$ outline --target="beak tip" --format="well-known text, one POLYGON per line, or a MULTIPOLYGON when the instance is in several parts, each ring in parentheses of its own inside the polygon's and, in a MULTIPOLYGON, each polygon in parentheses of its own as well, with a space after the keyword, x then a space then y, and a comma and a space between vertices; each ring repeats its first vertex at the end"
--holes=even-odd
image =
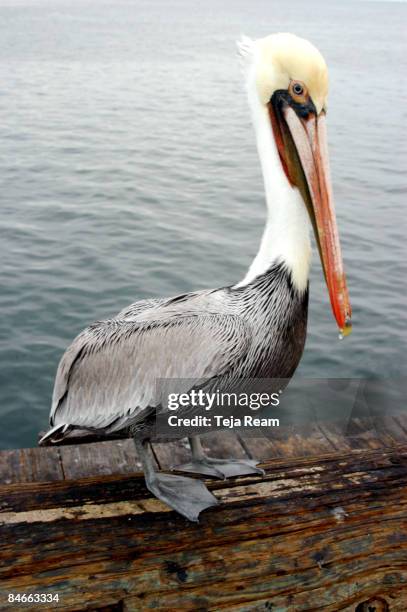
POLYGON ((350 317, 346 316, 345 323, 344 327, 339 329, 339 338, 342 339, 347 336, 351 334, 352 330, 352 323, 350 317))

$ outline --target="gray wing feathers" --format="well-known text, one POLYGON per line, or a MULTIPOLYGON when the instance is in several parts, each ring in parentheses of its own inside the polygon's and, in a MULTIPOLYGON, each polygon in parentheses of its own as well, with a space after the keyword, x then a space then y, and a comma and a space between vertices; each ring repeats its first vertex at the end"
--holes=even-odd
POLYGON ((237 315, 202 314, 182 315, 142 321, 128 319, 112 320, 94 324, 81 333, 68 349, 60 363, 56 378, 51 415, 51 425, 66 423, 78 427, 117 430, 138 421, 147 408, 159 405, 161 401, 156 379, 174 378, 199 380, 219 375, 227 371, 246 351, 249 344, 250 332, 246 325, 237 315))
POLYGON ((129 319, 133 320, 137 318, 141 313, 148 311, 153 311, 161 306, 166 300, 162 298, 152 298, 150 299, 146 299, 140 300, 126 307, 119 312, 115 318, 118 319, 129 319))

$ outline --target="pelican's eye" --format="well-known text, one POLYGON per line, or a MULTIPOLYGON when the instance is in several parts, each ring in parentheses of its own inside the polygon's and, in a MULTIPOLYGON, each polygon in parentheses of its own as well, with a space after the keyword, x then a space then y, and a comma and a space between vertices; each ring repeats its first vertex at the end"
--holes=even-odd
POLYGON ((306 86, 302 82, 298 81, 291 81, 288 90, 292 98, 297 102, 302 103, 306 99, 308 94, 306 86))

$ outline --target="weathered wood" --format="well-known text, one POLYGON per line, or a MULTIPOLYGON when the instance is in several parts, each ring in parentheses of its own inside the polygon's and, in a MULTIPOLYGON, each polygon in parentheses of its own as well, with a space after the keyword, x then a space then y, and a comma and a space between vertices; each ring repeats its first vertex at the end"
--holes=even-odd
POLYGON ((54 448, 39 449, 35 448, 0 451, 0 485, 4 483, 19 482, 31 482, 41 480, 51 481, 64 479, 64 475, 61 463, 59 448, 53 447, 54 448))
POLYGON ((92 444, 76 446, 67 446, 61 447, 60 451, 61 461, 64 473, 66 479, 73 479, 96 475, 121 474, 132 473, 141 469, 141 464, 138 459, 134 443, 132 439, 124 439, 126 440, 100 442, 92 444))
POLYGON ((407 411, 405 411, 402 413, 397 414, 394 418, 400 426, 404 431, 407 435, 407 411))
POLYGON ((380 437, 384 434, 390 438, 392 442, 392 445, 403 443, 406 439, 407 431, 404 431, 397 419, 392 416, 387 415, 383 416, 374 418, 374 424, 377 432, 380 437))
POLYGON ((141 465, 138 459, 133 439, 123 439, 121 440, 100 442, 77 446, 50 447, 35 449, 20 449, 5 451, 0 451, 0 485, 13 483, 53 481, 67 479, 71 479, 108 474, 121 474, 132 473, 140 470, 141 465))
POLYGON ((187 461, 190 457, 190 452, 188 443, 186 439, 183 439, 170 444, 158 443, 153 445, 153 452, 157 463, 161 469, 169 469, 173 466, 187 461))
POLYGON ((304 424, 300 427, 282 427, 271 430, 261 437, 256 437, 245 434, 241 436, 243 444, 251 455, 258 458, 285 457, 294 457, 313 456, 326 453, 333 452, 338 449, 329 441, 324 433, 318 425, 312 424, 304 424))
MULTIPOLYGON (((331 448, 335 450, 358 448, 373 448, 386 447, 407 441, 407 415, 401 413, 396 415, 386 415, 379 417, 349 419, 348 423, 340 425, 331 421, 299 424, 288 426, 282 426, 271 430, 262 432, 261 437, 270 439, 269 450, 277 456, 304 456, 327 450, 331 448)), ((94 433, 78 434, 74 432, 61 442, 62 446, 71 446, 86 445, 90 443, 126 440, 129 435, 124 431, 104 437, 94 433)), ((230 435, 232 439, 234 434, 228 432, 218 432, 202 438, 208 440, 208 449, 214 449, 216 445, 216 440, 221 440, 226 435, 230 435)), ((173 451, 182 462, 186 457, 185 451, 188 447, 186 441, 180 442, 174 442, 173 451)), ((162 456, 165 464, 169 462, 163 456, 169 453, 167 444, 156 444, 155 447, 162 456)), ((218 445, 221 453, 227 452, 223 444, 218 445)), ((254 439, 260 439, 258 435, 254 435, 254 439)), ((39 438, 45 433, 41 431, 39 438)))
POLYGON ((5 604, 5 594, 11 592, 60 592, 60 602, 52 607, 67 610, 96 609, 111 606, 128 611, 153 609, 170 610, 358 610, 370 598, 382 599, 391 610, 407 610, 407 445, 388 449, 361 450, 327 455, 321 458, 277 459, 265 463, 266 478, 250 477, 207 484, 223 504, 204 512, 199 525, 190 523, 150 496, 140 474, 124 474, 51 482, 2 485, 0 492, 0 606, 15 610, 20 608, 5 604))
MULTIPOLYGON (((204 451, 210 456, 221 458, 227 458, 244 459, 249 457, 239 440, 236 434, 228 431, 222 432, 214 432, 209 435, 205 435, 201 436, 201 441, 204 451)), ((158 443, 153 445, 155 455, 158 463, 161 469, 170 469, 171 467, 184 462, 190 459, 190 451, 187 439, 169 444, 158 443)))
MULTIPOLYGON (((5 601, 7 592, 34 593, 59 592, 60 602, 51 607, 69 610, 180 610, 342 610, 358 612, 407 610, 407 419, 405 415, 352 419, 345 427, 326 422, 276 428, 258 437, 224 432, 202 438, 205 450, 215 457, 254 457, 265 462, 266 478, 251 477, 207 483, 222 502, 218 508, 204 512, 199 526, 189 523, 149 494, 145 486, 133 441, 126 438, 83 445, 83 440, 70 439, 70 446, 0 452, 0 610, 28 609, 5 601)), ((155 444, 152 451, 158 467, 165 469, 190 457, 186 440, 170 444, 155 444)))

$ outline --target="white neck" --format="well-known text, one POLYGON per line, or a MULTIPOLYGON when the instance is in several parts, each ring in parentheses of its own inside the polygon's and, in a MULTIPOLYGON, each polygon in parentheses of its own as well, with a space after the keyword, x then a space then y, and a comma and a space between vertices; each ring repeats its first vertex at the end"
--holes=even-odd
POLYGON ((244 286, 269 269, 273 263, 280 261, 285 263, 292 273, 292 280, 298 291, 304 291, 307 286, 309 273, 311 253, 310 236, 310 223, 307 211, 301 195, 298 189, 291 186, 286 176, 282 166, 274 139, 267 107, 261 105, 256 92, 251 88, 249 92, 249 102, 252 112, 257 144, 263 175, 268 213, 266 225, 258 253, 251 265, 245 277, 237 286, 244 286))

